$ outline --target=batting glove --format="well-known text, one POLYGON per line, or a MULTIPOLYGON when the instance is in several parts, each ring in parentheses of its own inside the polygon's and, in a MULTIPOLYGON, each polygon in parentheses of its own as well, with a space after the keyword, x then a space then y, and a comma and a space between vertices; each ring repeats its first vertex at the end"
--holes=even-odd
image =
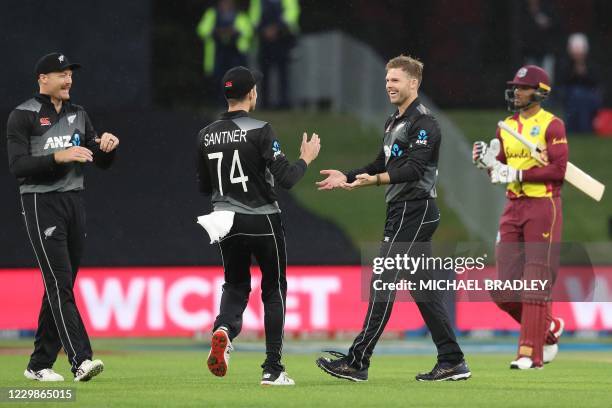
POLYGON ((516 169, 508 165, 497 162, 491 170, 490 175, 491 182, 494 184, 505 184, 514 182, 518 181, 522 181, 522 171, 516 169))
POLYGON ((473 144, 472 155, 472 160, 476 167, 482 169, 492 169, 495 165, 498 162, 496 158, 499 153, 501 148, 500 143, 498 139, 492 139, 488 146, 484 141, 478 141, 473 144))

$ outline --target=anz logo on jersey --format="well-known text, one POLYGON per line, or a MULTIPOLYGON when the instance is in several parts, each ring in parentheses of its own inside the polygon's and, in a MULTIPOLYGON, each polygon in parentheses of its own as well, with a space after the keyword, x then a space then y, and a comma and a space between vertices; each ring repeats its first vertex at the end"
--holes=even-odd
POLYGON ((68 135, 63 136, 59 136, 49 137, 46 141, 43 150, 52 149, 65 148, 73 146, 71 142, 72 136, 68 135))
POLYGON ((272 145, 273 157, 275 159, 279 156, 283 154, 281 150, 280 142, 278 140, 274 140, 272 145))
POLYGON ((72 147, 73 146, 79 146, 81 145, 81 141, 80 134, 77 132, 75 132, 72 137, 71 140, 72 147))
POLYGON ((427 145, 428 141, 428 135, 426 130, 422 129, 421 129, 418 134, 417 139, 415 143, 421 145, 427 145))
POLYGON ((403 151, 397 143, 396 143, 391 146, 384 145, 383 149, 384 151, 385 157, 389 158, 390 157, 398 157, 402 156, 404 152, 403 151))
POLYGON ((48 137, 45 143, 43 150, 51 149, 66 148, 74 146, 81 146, 81 138, 79 133, 75 132, 72 136, 67 135, 63 136, 58 136, 48 137))

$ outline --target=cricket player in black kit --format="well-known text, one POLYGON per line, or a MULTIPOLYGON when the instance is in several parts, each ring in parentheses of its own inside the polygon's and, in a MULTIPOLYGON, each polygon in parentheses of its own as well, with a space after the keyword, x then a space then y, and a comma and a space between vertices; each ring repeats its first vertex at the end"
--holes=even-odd
POLYGON ((23 216, 28 236, 41 272, 45 289, 35 337, 35 347, 24 375, 29 379, 43 381, 63 381, 63 377, 51 370, 61 347, 66 351, 75 381, 87 381, 101 372, 104 366, 100 360, 91 360, 93 354, 87 333, 76 305, 73 290, 82 255, 85 236, 85 212, 81 192, 84 188, 83 165, 92 161, 99 167, 108 169, 114 158, 119 139, 108 132, 98 137, 84 108, 70 102, 69 93, 72 83, 72 71, 79 68, 80 64, 71 64, 63 54, 53 53, 40 58, 35 69, 40 92, 13 110, 9 117, 7 127, 7 145, 10 171, 18 178, 23 216))
MULTIPOLYGON (((294 381, 289 378, 281 361, 286 301, 286 254, 284 232, 274 188, 278 186, 289 189, 303 177, 309 163, 317 157, 320 147, 318 135, 314 134, 309 142, 304 132, 299 160, 291 164, 281 150, 280 144, 269 123, 251 118, 247 113, 254 110, 257 98, 256 84, 261 78, 261 74, 242 67, 234 67, 223 76, 224 93, 230 107, 220 118, 200 131, 198 137, 198 169, 200 189, 203 193, 211 195, 214 211, 209 217, 225 214, 234 218, 227 233, 218 240, 224 268, 225 279, 219 313, 214 324, 211 348, 207 361, 208 368, 215 376, 224 376, 227 370, 232 341, 241 331, 243 313, 247 304, 251 287, 250 267, 253 255, 262 271, 261 295, 264 306, 264 320, 266 340, 266 359, 263 365, 262 385, 294 385, 294 381)), ((216 240, 211 231, 207 228, 212 241, 216 240)))
MULTIPOLYGON (((317 183, 321 191, 342 188, 349 190, 360 187, 386 185, 387 217, 379 256, 393 258, 397 255, 406 253, 410 256, 431 256, 431 239, 439 223, 440 215, 435 200, 436 194, 435 185, 441 136, 439 127, 434 117, 418 98, 418 89, 421 82, 423 65, 420 61, 406 56, 398 56, 387 63, 386 87, 390 100, 398 109, 385 123, 383 146, 374 162, 364 167, 344 173, 337 170, 324 170, 320 172, 328 177, 317 183)), ((368 377, 368 369, 373 351, 390 317, 395 297, 395 291, 379 291, 371 289, 370 300, 362 331, 355 339, 347 355, 336 352, 330 352, 337 359, 319 358, 316 363, 322 370, 336 377, 356 381, 365 381, 368 377)), ((438 381, 468 379, 471 374, 464 360, 462 351, 457 343, 449 317, 439 293, 432 291, 415 290, 411 293, 430 332, 438 352, 438 362, 430 372, 416 375, 418 381, 438 381)), ((398 282, 399 271, 389 270, 380 275, 384 282, 398 282)), ((432 271, 418 270, 413 276, 416 281, 434 279, 432 271)))

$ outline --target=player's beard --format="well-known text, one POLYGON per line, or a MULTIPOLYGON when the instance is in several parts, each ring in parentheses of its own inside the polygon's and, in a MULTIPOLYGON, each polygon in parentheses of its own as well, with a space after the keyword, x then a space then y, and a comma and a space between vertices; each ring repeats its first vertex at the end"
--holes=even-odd
POLYGON ((395 99, 396 100, 391 100, 392 104, 398 107, 403 105, 405 103, 409 96, 407 92, 404 92, 400 89, 397 90, 397 95, 395 99))
POLYGON ((70 98, 70 88, 66 89, 63 89, 60 87, 55 96, 56 98, 62 101, 68 101, 70 98))

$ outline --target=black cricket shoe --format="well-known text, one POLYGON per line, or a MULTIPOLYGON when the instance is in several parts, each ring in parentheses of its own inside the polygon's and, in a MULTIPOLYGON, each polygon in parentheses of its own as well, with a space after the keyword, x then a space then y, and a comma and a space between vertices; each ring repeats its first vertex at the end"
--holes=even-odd
POLYGON ((350 365, 348 361, 349 357, 342 353, 334 351, 324 351, 337 358, 333 360, 325 357, 321 357, 316 360, 316 365, 325 372, 335 377, 356 382, 360 382, 367 381, 368 377, 368 368, 360 370, 350 365))
POLYGON ((437 363, 429 373, 420 373, 415 377, 417 381, 451 381, 466 380, 471 377, 471 373, 467 365, 463 359, 460 363, 454 365, 450 363, 437 363))

